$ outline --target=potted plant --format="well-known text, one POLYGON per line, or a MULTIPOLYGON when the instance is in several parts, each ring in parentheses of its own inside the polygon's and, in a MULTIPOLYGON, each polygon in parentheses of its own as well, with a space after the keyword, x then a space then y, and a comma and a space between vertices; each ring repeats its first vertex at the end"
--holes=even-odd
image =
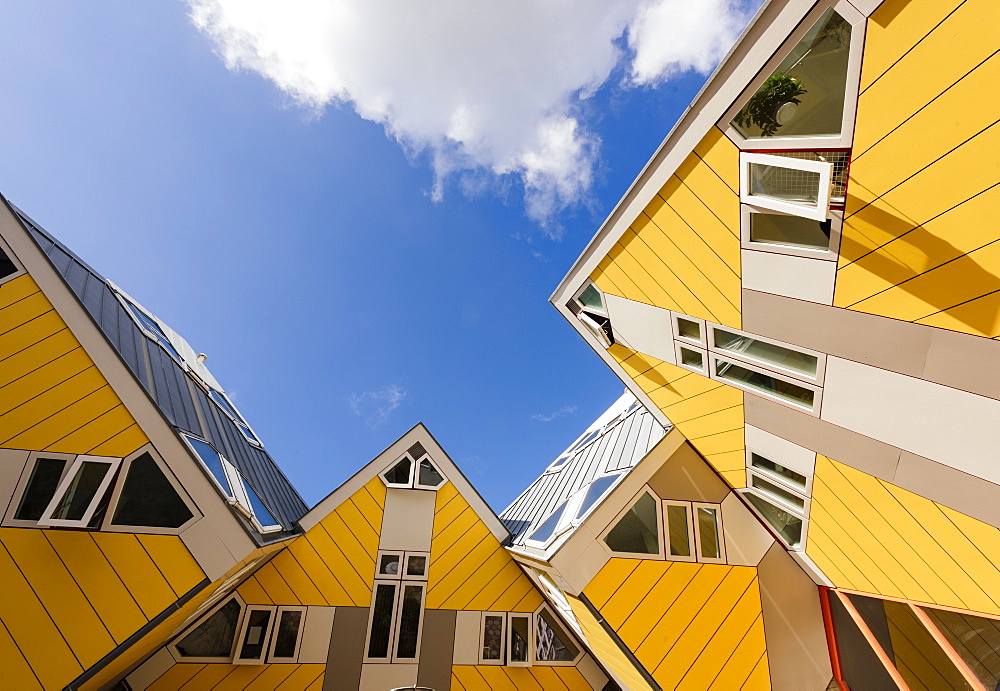
POLYGON ((781 126, 791 120, 800 101, 797 97, 807 93, 798 78, 784 73, 777 72, 770 76, 735 117, 733 123, 742 128, 754 125, 761 128, 761 136, 773 136, 781 126))

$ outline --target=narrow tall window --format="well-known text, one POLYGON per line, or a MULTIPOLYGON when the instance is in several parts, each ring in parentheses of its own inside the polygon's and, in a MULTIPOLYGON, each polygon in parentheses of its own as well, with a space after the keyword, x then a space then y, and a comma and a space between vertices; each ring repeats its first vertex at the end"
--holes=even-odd
POLYGON ((531 617, 511 613, 509 628, 509 660, 511 665, 530 665, 530 645, 531 617))
POLYGON ((693 527, 690 521, 691 507, 687 502, 667 502, 665 506, 666 519, 665 524, 665 531, 667 535, 668 557, 677 560, 686 560, 693 561, 695 557, 692 544, 693 527))
POLYGON ((424 586, 404 583, 402 590, 402 599, 400 605, 399 623, 397 636, 396 659, 415 659, 417 654, 422 613, 424 586))
POLYGON ((376 582, 372 609, 367 658, 388 659, 394 624, 394 616, 398 583, 376 582))
POLYGON ((269 640, 268 639, 275 613, 275 607, 250 606, 244 619, 242 632, 239 641, 239 647, 235 662, 247 664, 258 664, 263 663, 269 640))
POLYGON ((66 527, 86 527, 90 523, 113 479, 122 459, 85 456, 79 456, 70 468, 38 522, 39 525, 66 527))
POLYGON ((298 654, 305 615, 305 608, 279 608, 277 621, 271 651, 269 655, 269 661, 295 661, 298 654))
POLYGON ((705 562, 725 563, 725 555, 721 517, 718 505, 693 504, 695 516, 695 529, 698 551, 698 561, 705 562))
POLYGON ((504 660, 504 652, 505 614, 485 612, 482 618, 482 636, 480 662, 484 664, 502 664, 504 660))
POLYGON ((57 489, 68 461, 61 459, 37 458, 26 487, 14 516, 16 520, 38 521, 51 501, 57 489))

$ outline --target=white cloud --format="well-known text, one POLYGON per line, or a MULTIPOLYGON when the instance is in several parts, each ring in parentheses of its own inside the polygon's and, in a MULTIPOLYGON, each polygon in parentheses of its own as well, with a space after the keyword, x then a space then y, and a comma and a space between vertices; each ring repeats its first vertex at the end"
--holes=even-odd
POLYGON ((361 117, 379 123, 412 156, 428 155, 434 171, 433 198, 442 199, 447 181, 488 174, 521 183, 528 215, 545 226, 558 211, 588 200, 601 142, 583 120, 581 104, 607 81, 616 67, 628 66, 631 84, 648 84, 687 68, 706 72, 727 49, 743 16, 726 0, 566 0, 489 2, 482 0, 413 0, 405 3, 368 0, 189 0, 194 24, 213 39, 216 49, 231 69, 250 69, 268 78, 297 103, 319 111, 331 104, 349 104, 361 117))
POLYGON ((577 406, 573 405, 566 405, 548 414, 535 414, 530 417, 532 421, 549 422, 560 417, 573 414, 577 410, 577 406))
POLYGON ((408 393, 398 385, 388 385, 379 390, 366 392, 359 394, 353 393, 348 398, 348 402, 354 414, 363 418, 372 430, 387 422, 390 413, 398 407, 408 393))

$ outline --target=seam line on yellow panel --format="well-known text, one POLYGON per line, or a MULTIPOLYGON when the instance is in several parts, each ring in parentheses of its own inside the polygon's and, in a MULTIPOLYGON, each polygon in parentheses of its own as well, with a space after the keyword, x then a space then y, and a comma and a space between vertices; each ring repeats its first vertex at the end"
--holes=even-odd
POLYGON ((735 190, 715 171, 713 167, 706 162, 704 158, 700 156, 697 152, 693 151, 692 152, 724 185, 735 194, 738 194, 737 190, 735 190))
MULTIPOLYGON (((490 604, 484 611, 492 611, 495 607, 497 602, 500 602, 508 592, 512 588, 516 585, 523 573, 518 565, 517 567, 517 571, 511 581, 490 604)), ((500 576, 499 572, 496 576, 500 576)))
MULTIPOLYGON (((680 301, 665 288, 657 278, 631 250, 623 245, 622 253, 627 254, 636 265, 639 270, 643 272, 656 287, 666 295, 668 299, 676 305, 680 305, 680 301)), ((630 228, 636 239, 643 244, 653 257, 701 304, 701 300, 697 296, 659 255, 634 230, 630 228)), ((657 306, 657 301, 651 297, 635 283, 646 299, 647 304, 657 306)))
POLYGON ((739 240, 739 230, 737 227, 736 232, 716 214, 709 204, 705 203, 701 198, 694 190, 691 186, 687 184, 684 180, 678 177, 680 182, 705 209, 709 211, 730 234, 734 236, 735 239, 739 240))
MULTIPOLYGON (((697 567, 688 580, 677 594, 674 599, 660 617, 648 633, 643 638, 635 648, 637 650, 642 647, 656 628, 663 620, 677 602, 682 598, 684 593, 697 578, 700 573, 703 569, 704 564, 698 563, 697 567)), ((663 658, 660 659, 661 663, 663 658)))
POLYGON ((18 654, 20 654, 23 661, 24 661, 25 665, 38 682, 39 688, 44 689, 44 684, 43 684, 31 665, 21 652, 20 647, 16 640, 7 628, 1 618, 0 621, 0 627, 3 627, 11 641, 18 650, 18 654))
POLYGON ((97 618, 101 623, 110 638, 117 646, 118 642, 102 618, 100 613, 87 595, 82 586, 73 574, 73 572, 65 562, 62 557, 51 542, 46 534, 48 530, 41 530, 42 536, 71 579, 79 590, 81 595, 91 608, 97 618))
POLYGON ((299 567, 305 575, 308 580, 316 590, 320 597, 324 601, 329 605, 330 603, 316 581, 314 581, 309 572, 297 557, 291 549, 285 548, 291 558, 299 567))
MULTIPOLYGON (((923 316, 913 321, 918 322, 936 315, 955 309, 964 305, 1000 292, 1000 288, 974 297, 951 306, 923 316)), ((991 335, 990 338, 995 337, 991 335)))
POLYGON ((241 667, 237 666, 233 666, 235 667, 225 675, 215 684, 210 688, 214 689, 218 688, 225 680, 227 678, 237 671, 241 667))
MULTIPOLYGON (((120 408, 124 411, 126 410, 123 404, 116 405, 100 414, 80 427, 72 430, 62 437, 50 443, 46 448, 54 446, 94 422, 120 408)), ((131 424, 126 427, 116 430, 109 436, 103 439, 92 448, 96 448, 106 443, 113 438, 132 425, 131 424)))
MULTIPOLYGON (((703 237, 684 217, 670 202, 662 197, 659 197, 663 202, 677 217, 682 223, 689 228, 694 235, 696 237, 707 247, 712 254, 716 256, 721 263, 732 273, 734 277, 738 279, 739 277, 736 273, 720 255, 716 251, 712 245, 707 241, 703 237)), ((650 222, 664 234, 678 250, 683 255, 696 266, 700 265, 685 252, 671 239, 666 231, 650 219, 650 222)), ((698 203, 708 208, 706 204, 691 191, 692 196, 694 196, 698 203)), ((712 215, 716 217, 723 226, 726 227, 728 232, 728 227, 712 211, 712 215)), ((737 237, 733 239, 740 239, 737 237)), ((705 276, 704 272, 701 273, 705 276)))
MULTIPOLYGON (((36 315, 25 321, 13 325, 4 331, 0 332, 0 336, 4 335, 9 332, 21 327, 54 311, 54 308, 50 307, 48 310, 36 315)), ((0 313, 40 293, 40 291, 24 297, 0 309, 0 313)))
MULTIPOLYGON (((667 575, 670 569, 669 565, 660 575, 652 585, 646 592, 640 600, 628 615, 623 621, 619 629, 623 629, 627 625, 629 621, 638 610, 640 605, 642 604, 642 599, 645 599, 667 575)), ((653 627, 649 627, 651 632, 653 627)), ((649 634, 648 630, 645 635, 649 634)))
MULTIPOLYGON (((361 580, 361 582, 367 586, 368 582, 368 578, 362 575, 354 564, 352 560, 348 558, 346 554, 340 546, 322 523, 318 523, 316 527, 320 527, 327 536, 334 548, 338 550, 344 558, 344 559, 361 580)), ((336 580, 340 583, 340 578, 336 580)))
MULTIPOLYGON (((64 328, 47 335, 38 341, 15 352, 4 358, 0 359, 1 364, 10 358, 14 357, 44 343, 48 340, 69 332, 68 328, 64 328)), ((29 371, 22 374, 16 378, 9 381, 8 384, 13 383, 62 357, 71 353, 82 347, 77 345, 64 352, 60 353, 29 371)))
MULTIPOLYGON (((754 628, 758 621, 762 621, 763 614, 761 611, 751 623, 738 642, 727 660, 731 659, 735 653, 740 647, 746 639, 749 634, 754 628)), ((719 669, 708 686, 709 690, 713 686, 718 678, 722 673, 725 670, 726 664, 723 664, 719 669)))
POLYGON ((642 560, 629 560, 637 562, 632 567, 628 574, 624 575, 615 588, 607 598, 605 598, 602 604, 597 606, 598 609, 605 607, 615 595, 618 591, 629 579, 638 567, 642 560))
POLYGON ((129 595, 142 617, 148 622, 149 619, 133 594, 119 574, 117 570, 111 562, 107 555, 103 550, 95 538, 88 531, 87 535, 104 560, 108 567, 118 580, 122 587, 129 595))
MULTIPOLYGON (((683 424, 696 421, 714 414, 720 413, 743 407, 745 403, 741 402, 726 408, 714 410, 708 413, 683 420, 670 418, 675 426, 679 423, 683 424)), ((676 405, 687 402, 703 395, 716 391, 717 389, 713 388, 690 397, 685 398, 677 403, 665 407, 669 409, 676 405)))
POLYGON ((860 261, 866 257, 878 251, 909 234, 922 228, 927 224, 945 215, 966 203, 982 195, 999 186, 1000 186, 1000 181, 978 192, 930 218, 915 224, 913 228, 877 246, 860 256, 838 267, 838 271, 860 261))
MULTIPOLYGON (((988 563, 996 569, 997 568, 993 559, 992 559, 981 550, 978 544, 970 540, 970 542, 983 556, 988 563)), ((935 508, 943 514, 946 520, 952 523, 958 531, 964 533, 959 525, 957 525, 950 516, 941 509, 940 506, 935 503, 935 508)), ((994 599, 991 596, 990 599, 994 599)))
MULTIPOLYGON (((28 427, 18 431, 11 437, 0 442, 4 444, 27 432, 57 415, 104 388, 108 385, 99 383, 96 389, 87 392, 72 401, 62 408, 53 412, 49 415, 35 422, 28 427)), ((4 414, 6 415, 14 411, 38 397, 62 384, 67 382, 92 368, 96 370, 96 367, 90 366, 85 369, 73 375, 59 384, 31 398, 4 414)), ((74 430, 79 429, 89 423, 92 420, 88 420, 74 430)))
POLYGON ((766 657, 766 648, 765 650, 758 659, 754 666, 751 669, 749 673, 740 688, 741 690, 745 688, 750 679, 753 675, 754 671, 759 667, 761 663, 766 657))
POLYGON ((1000 53, 1000 49, 998 49, 967 72, 961 76, 955 81, 902 121, 895 126, 876 141, 855 156, 852 151, 851 162, 854 163, 897 130, 936 101, 970 75, 980 67, 1000 53))
MULTIPOLYGON (((861 94, 868 90, 884 76, 904 58, 915 49, 956 12, 964 5, 967 0, 964 0, 950 12, 939 22, 917 41, 891 64, 862 91, 861 94)), ((866 21, 872 21, 870 18, 866 21)))
MULTIPOLYGON (((16 406, 4 412, 0 417, 5 416, 41 396, 83 373, 93 368, 96 370, 96 366, 88 361, 81 363, 82 368, 70 374, 63 379, 44 390, 38 392, 21 402, 16 406)), ((73 353, 76 349, 59 357, 64 357, 73 353)), ((81 399, 76 399, 68 405, 71 405, 81 399)), ((66 406, 58 412, 70 406, 66 406)), ((6 385, 0 388, 6 388, 6 385)))
MULTIPOLYGON (((381 522, 379 526, 373 525, 365 512, 361 511, 359 506, 359 511, 366 522, 375 532, 377 534, 379 534, 381 530, 381 522)), ((367 486, 362 486, 362 490, 364 490, 366 495, 370 498, 376 506, 379 506, 380 511, 384 516, 384 507, 380 506, 377 501, 368 489, 367 486)))
POLYGON ((961 142, 951 149, 932 161, 915 171, 910 175, 882 193, 875 198, 860 207, 845 218, 845 221, 886 196, 899 187, 956 151, 976 138, 989 130, 1000 122, 999 118, 961 142))
MULTIPOLYGON (((448 577, 462 562, 460 560, 453 565, 447 572, 436 577, 436 581, 433 587, 429 587, 427 593, 429 595, 433 592, 437 595, 438 589, 445 581, 448 577)), ((475 545, 468 549, 463 550, 466 554, 470 554, 477 549, 486 541, 488 536, 483 536, 475 545)), ((442 598, 442 602, 452 595, 461 585, 461 582, 446 596, 442 598)))

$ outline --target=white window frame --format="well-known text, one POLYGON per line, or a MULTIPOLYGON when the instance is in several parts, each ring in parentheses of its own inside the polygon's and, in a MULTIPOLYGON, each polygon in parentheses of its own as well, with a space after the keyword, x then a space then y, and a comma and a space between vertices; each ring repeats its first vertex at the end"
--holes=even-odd
POLYGON ((400 550, 379 550, 377 553, 375 579, 399 579, 404 568, 404 552, 400 550), (380 570, 383 556, 394 556, 398 557, 400 571, 395 574, 382 573, 380 570))
POLYGON ((419 460, 413 461, 414 465, 412 475, 413 489, 436 490, 440 489, 448 480, 437 464, 427 452, 421 456, 419 460), (425 484, 420 482, 420 464, 427 461, 442 478, 438 484, 434 485, 425 484))
POLYGON ((823 353, 726 326, 710 323, 708 331, 709 336, 709 354, 757 366, 785 377, 797 380, 816 386, 822 386, 824 380, 827 355, 823 353), (812 375, 788 368, 764 359, 722 348, 716 344, 715 333, 717 328, 739 336, 748 338, 817 358, 816 374, 812 375))
MULTIPOLYGON (((243 619, 247 610, 247 606, 244 600, 234 591, 228 596, 224 596, 210 607, 204 610, 204 614, 199 614, 192 623, 173 639, 167 647, 168 651, 175 661, 179 663, 223 663, 230 664, 235 656, 240 632, 243 627, 243 619), (225 657, 191 657, 183 656, 176 648, 176 644, 180 642, 188 635, 231 600, 235 600, 240 607, 240 612, 229 656, 225 657)), ((225 583, 215 592, 224 591, 225 583)))
POLYGON ((112 291, 129 317, 137 327, 147 338, 151 340, 187 372, 190 368, 184 361, 178 349, 170 339, 157 318, 129 297, 115 285, 109 282, 112 291), (164 346, 160 338, 160 334, 151 331, 139 318, 133 311, 133 307, 155 323, 160 330, 174 352, 164 346))
POLYGON ((857 107, 867 18, 847 0, 821 0, 806 16, 781 44, 720 120, 717 126, 742 150, 761 150, 793 147, 805 150, 818 150, 838 148, 848 148, 852 146, 855 120, 857 107), (851 40, 849 48, 848 69, 845 90, 844 112, 839 135, 817 136, 799 136, 746 138, 730 124, 736 115, 812 28, 826 10, 831 7, 851 25, 851 40))
POLYGON ((787 512, 798 516, 804 519, 809 513, 811 502, 811 497, 800 489, 792 489, 788 484, 776 481, 772 474, 761 472, 757 467, 751 468, 747 467, 747 489, 754 490, 755 493, 768 500, 768 502, 787 512), (799 507, 792 504, 783 499, 772 494, 765 489, 752 484, 755 477, 786 491, 798 498, 803 500, 803 506, 799 507))
POLYGON ((257 496, 259 501, 264 504, 268 511, 274 517, 273 511, 265 504, 262 497, 232 464, 224 465, 228 473, 230 467, 235 473, 239 482, 235 483, 239 489, 240 495, 237 499, 236 508, 248 518, 258 532, 262 535, 282 531, 284 527, 278 523, 265 525, 261 521, 254 510, 247 491, 248 484, 257 496))
POLYGON ((582 499, 575 495, 556 505, 552 513, 546 514, 543 519, 533 526, 525 540, 527 546, 543 550, 547 549, 561 536, 573 527, 573 518, 575 511, 582 499), (543 541, 535 540, 531 536, 538 531, 558 510, 562 511, 551 536, 543 541))
POLYGON ((710 378, 746 392, 769 399, 788 407, 805 412, 815 417, 819 417, 822 403, 822 387, 771 370, 735 357, 712 351, 710 355, 710 378), (717 372, 718 360, 724 360, 753 371, 787 381, 795 385, 812 391, 814 395, 812 407, 804 405, 764 390, 752 387, 728 378, 720 377, 717 372))
POLYGON ((406 551, 403 556, 402 562, 401 579, 404 581, 414 581, 427 582, 430 563, 430 553, 418 551, 406 551), (407 573, 409 561, 413 557, 423 557, 425 560, 425 566, 424 573, 419 575, 411 575, 407 573))
POLYGON ((266 663, 296 663, 298 659, 299 654, 303 640, 306 627, 307 606, 278 606, 272 628, 272 631, 266 653, 266 663), (287 658, 274 656, 274 650, 277 642, 281 616, 286 612, 297 612, 301 612, 301 616, 293 656, 287 658))
POLYGON ((748 473, 754 472, 782 487, 807 498, 811 495, 814 473, 814 469, 805 469, 797 464, 789 463, 783 460, 775 460, 774 454, 762 452, 753 446, 748 445, 746 451, 746 464, 748 473), (754 465, 752 458, 754 454, 758 456, 797 473, 805 477, 805 486, 796 484, 791 480, 762 467, 754 465))
POLYGON ((705 320, 677 312, 671 312, 671 325, 673 330, 674 340, 691 346, 695 346, 702 349, 706 348, 707 341, 706 338, 707 329, 705 320), (700 330, 700 339, 695 339, 682 335, 678 321, 680 319, 697 323, 700 330))
POLYGON ((237 503, 237 497, 232 486, 232 479, 234 472, 238 477, 238 471, 210 442, 197 436, 181 433, 180 435, 195 460, 210 480, 222 493, 229 504, 233 505, 237 503), (224 487, 192 444, 190 439, 195 439, 210 446, 219 456, 225 477, 230 487, 224 487))
POLYGON ((481 614, 480 625, 479 646, 478 650, 479 656, 479 665, 485 665, 501 666, 506 664, 508 658, 509 644, 509 630, 506 612, 484 611, 481 614), (501 639, 501 648, 500 657, 496 660, 484 658, 485 648, 486 622, 487 616, 500 618, 502 622, 501 639))
POLYGON ((202 517, 202 514, 173 473, 150 443, 123 459, 119 473, 119 479, 113 491, 106 515, 107 519, 101 529, 104 532, 112 532, 166 534, 176 535, 181 533, 202 517), (131 526, 113 523, 114 515, 133 461, 145 454, 149 454, 176 493, 191 512, 193 516, 178 528, 169 528, 150 526, 131 526))
POLYGON ((391 639, 390 658, 384 662, 399 663, 416 663, 420 659, 427 587, 427 581, 400 580, 396 595, 391 639), (421 587, 421 594, 417 627, 416 646, 414 656, 405 658, 398 655, 398 649, 402 611, 404 600, 404 590, 408 587, 421 587))
POLYGON ((532 613, 516 612, 511 612, 507 614, 506 629, 506 640, 505 638, 506 650, 507 666, 516 667, 528 667, 532 665, 534 661, 535 645, 535 629, 533 617, 532 613), (513 631, 512 619, 521 618, 528 620, 528 649, 527 660, 521 661, 514 661, 511 656, 513 631))
POLYGON ((392 662, 395 650, 396 632, 401 589, 403 581, 397 578, 375 577, 372 589, 371 604, 369 608, 369 618, 364 641, 364 651, 363 662, 387 664, 392 662), (374 623, 374 608, 379 585, 390 586, 394 588, 388 639, 387 657, 369 657, 372 627, 374 623))
POLYGON ((764 494, 756 488, 747 487, 738 489, 744 504, 761 522, 772 535, 783 545, 788 549, 795 552, 805 552, 807 541, 808 528, 810 522, 808 516, 797 509, 790 510, 789 506, 783 502, 776 502, 772 497, 764 494), (780 534, 761 513, 744 495, 753 494, 765 502, 800 519, 802 523, 802 529, 799 544, 793 546, 784 539, 780 534))
POLYGON ((413 488, 414 479, 416 472, 416 463, 408 453, 404 453, 386 466, 380 471, 379 476, 384 484, 389 488, 408 489, 413 488), (408 459, 410 463, 410 469, 408 479, 405 483, 399 483, 391 482, 385 478, 385 474, 405 459, 408 459))
POLYGON ((751 239, 751 217, 756 214, 782 216, 792 216, 787 214, 767 209, 755 205, 741 204, 741 249, 763 251, 779 254, 832 261, 838 261, 842 234, 843 220, 843 210, 831 210, 829 219, 831 226, 831 230, 828 248, 824 250, 811 247, 755 241, 751 239))
POLYGON ((708 377, 708 361, 709 355, 707 350, 702 346, 694 346, 685 341, 674 341, 676 364, 677 366, 708 377), (702 356, 702 366, 699 368, 683 362, 681 350, 683 349, 696 352, 702 356))
POLYGON ((33 451, 28 454, 19 479, 7 508, 2 524, 7 527, 30 527, 34 528, 39 526, 38 522, 33 520, 16 519, 15 515, 20 507, 21 502, 26 491, 36 464, 39 459, 48 459, 65 461, 59 480, 56 486, 56 492, 62 485, 76 458, 76 454, 54 453, 39 451, 33 451))
POLYGON ((572 299, 576 306, 579 310, 590 311, 601 315, 605 317, 609 317, 605 297, 605 293, 592 281, 587 279, 584 283, 573 295, 572 299), (603 309, 599 309, 589 306, 584 305, 579 299, 583 292, 592 285, 596 291, 601 295, 603 309))
POLYGON ((830 215, 830 207, 832 192, 832 181, 833 163, 793 158, 771 154, 740 152, 740 203, 824 222, 830 215), (764 165, 819 174, 819 182, 817 186, 817 201, 815 206, 795 203, 764 195, 756 195, 751 192, 750 165, 764 165))
POLYGON ((573 518, 570 523, 571 527, 575 528, 583 523, 619 485, 623 477, 629 471, 618 470, 611 472, 606 472, 599 476, 592 479, 590 483, 578 490, 578 495, 574 504, 573 518), (616 478, 595 502, 591 506, 585 513, 580 513, 584 501, 592 485, 599 480, 610 478, 616 478))
POLYGON ((276 621, 276 613, 278 608, 274 605, 254 605, 245 605, 233 651, 233 664, 242 665, 260 665, 265 663, 271 644, 276 621), (243 641, 250 622, 250 614, 255 611, 268 611, 271 615, 268 624, 263 633, 264 640, 259 659, 244 658, 240 656, 243 641))
POLYGON ((659 498, 648 485, 644 485, 627 504, 625 508, 617 514, 598 536, 598 543, 613 557, 640 559, 665 560, 663 513, 659 498), (645 494, 649 494, 656 503, 656 509, 655 513, 657 521, 658 541, 659 553, 653 554, 620 552, 611 549, 606 540, 607 536, 618 523, 639 500, 645 494))
POLYGON ((694 525, 694 513, 692 509, 692 502, 675 500, 661 500, 661 510, 663 514, 664 535, 663 535, 665 559, 669 561, 697 562, 698 550, 694 525), (687 536, 690 554, 689 556, 680 556, 671 554, 669 548, 670 543, 669 524, 667 516, 667 511, 670 506, 684 507, 687 517, 687 536))
POLYGON ((52 499, 36 525, 47 527, 63 527, 86 528, 94 514, 101 500, 105 495, 111 483, 115 480, 117 472, 122 462, 121 458, 78 455, 70 467, 63 476, 52 499), (90 502, 82 518, 77 520, 59 519, 51 517, 76 476, 82 468, 84 463, 99 463, 107 465, 108 469, 102 479, 94 496, 90 502))
POLYGON ((259 447, 263 446, 256 433, 246 421, 228 396, 223 392, 208 386, 207 396, 222 413, 226 417, 233 421, 239 429, 243 437, 250 443, 255 446, 259 447), (223 398, 231 409, 237 414, 238 418, 233 416, 227 409, 214 398, 213 394, 217 395, 223 398))
POLYGON ((726 558, 726 548, 725 544, 723 520, 721 505, 703 502, 692 502, 692 515, 694 526, 695 540, 695 551, 698 563, 710 563, 723 564, 727 563, 726 558), (698 510, 703 508, 713 510, 716 518, 717 538, 720 556, 718 557, 707 557, 702 553, 701 532, 700 524, 698 520, 698 510))
POLYGON ((543 603, 532 613, 531 626, 531 652, 530 656, 532 666, 559 666, 568 667, 576 665, 584 653, 584 648, 570 627, 560 615, 548 603, 543 603), (572 661, 537 660, 537 621, 540 617, 543 610, 549 611, 553 618, 562 625, 563 633, 570 637, 571 641, 577 648, 577 654, 572 661))
POLYGON ((0 249, 9 259, 14 265, 16 269, 13 273, 5 277, 0 278, 0 284, 8 282, 24 275, 27 273, 23 265, 19 259, 4 240, 0 237, 0 249))

